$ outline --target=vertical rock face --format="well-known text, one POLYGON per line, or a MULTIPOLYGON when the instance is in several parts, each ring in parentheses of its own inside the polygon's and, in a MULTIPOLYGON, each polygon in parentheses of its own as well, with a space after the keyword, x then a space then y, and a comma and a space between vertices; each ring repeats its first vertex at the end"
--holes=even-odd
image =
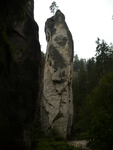
MULTIPOLYGON (((38 39, 38 27, 36 23, 33 18, 33 0, 31 0, 26 7, 25 5, 25 18, 23 21, 19 21, 16 18, 11 27, 9 34, 5 33, 7 38, 7 42, 6 39, 2 42, 0 41, 0 150, 10 149, 13 150, 30 150, 32 137, 32 124, 35 114, 37 108, 37 104, 40 86, 40 70, 41 56, 40 45, 38 39), (12 51, 9 50, 9 44, 12 48, 12 51)), ((10 15, 6 18, 2 18, 2 15, 0 15, 0 20, 4 20, 8 18, 10 22, 11 17, 10 15)), ((16 6, 17 1, 15 1, 13 5, 16 6)), ((1 27, 0 29, 0 33, 2 36, 1 27)), ((1 1, 0 5, 2 5, 1 1)), ((5 14, 5 10, 3 14, 5 14)))
POLYGON ((47 42, 47 47, 45 65, 44 76, 44 80, 43 95, 41 105, 41 118, 42 126, 44 130, 47 135, 51 134, 51 132, 55 132, 60 136, 64 138, 66 138, 66 136, 70 134, 73 117, 73 105, 72 86, 73 66, 73 42, 71 34, 65 22, 65 18, 63 14, 62 14, 60 10, 57 10, 56 15, 51 18, 47 20, 45 26, 45 30, 47 42))

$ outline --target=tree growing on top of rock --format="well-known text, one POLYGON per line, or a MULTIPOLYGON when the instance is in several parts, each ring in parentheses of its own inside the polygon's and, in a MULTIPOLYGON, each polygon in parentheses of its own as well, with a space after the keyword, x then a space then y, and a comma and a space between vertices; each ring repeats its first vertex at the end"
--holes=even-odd
POLYGON ((55 13, 58 9, 58 7, 55 1, 53 1, 50 7, 49 6, 51 13, 55 14, 55 13))

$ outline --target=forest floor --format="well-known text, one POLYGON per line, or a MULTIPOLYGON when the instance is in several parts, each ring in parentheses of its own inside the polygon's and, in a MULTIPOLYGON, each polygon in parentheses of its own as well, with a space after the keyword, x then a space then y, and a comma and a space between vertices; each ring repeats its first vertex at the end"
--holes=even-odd
POLYGON ((69 141, 68 143, 80 149, 81 150, 90 150, 90 148, 86 146, 87 144, 86 140, 76 140, 72 141, 69 141))

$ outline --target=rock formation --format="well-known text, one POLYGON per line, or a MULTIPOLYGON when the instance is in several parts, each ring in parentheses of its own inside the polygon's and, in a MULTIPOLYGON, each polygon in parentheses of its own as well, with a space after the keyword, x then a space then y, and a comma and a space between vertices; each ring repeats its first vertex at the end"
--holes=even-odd
POLYGON ((16 10, 20 5, 26 1, 20 1, 21 0, 13 1, 8 1, 2 0, 0 3, 0 23, 1 21, 0 30, 0 150, 10 149, 13 150, 30 150, 32 137, 32 124, 35 114, 37 107, 38 98, 40 86, 40 70, 41 56, 40 45, 38 39, 38 26, 34 20, 33 11, 33 0, 29 0, 29 2, 24 6, 21 7, 24 8, 24 18, 22 20, 17 18, 18 14, 16 16, 15 12, 20 10, 16 10), (7 6, 11 6, 9 7, 7 9, 7 6), (17 4, 20 4, 18 7, 17 4), (4 29, 6 26, 6 30, 4 29))
POLYGON ((43 94, 41 104, 41 123, 43 128, 46 135, 57 133, 60 137, 66 138, 70 133, 72 124, 73 116, 73 100, 72 87, 73 67, 73 42, 71 34, 69 30, 65 21, 65 17, 60 10, 57 10, 56 14, 52 17, 47 20, 45 24, 45 30, 47 42, 47 47, 45 65, 44 73, 43 90, 43 94))

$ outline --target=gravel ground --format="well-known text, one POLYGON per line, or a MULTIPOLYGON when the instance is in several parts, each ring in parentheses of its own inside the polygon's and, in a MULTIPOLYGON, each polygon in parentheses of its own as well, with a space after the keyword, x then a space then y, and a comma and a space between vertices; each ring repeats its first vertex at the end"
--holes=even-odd
POLYGON ((75 146, 76 147, 77 147, 81 150, 91 150, 87 147, 86 146, 87 143, 86 140, 76 140, 74 141, 69 141, 68 143, 75 146))

